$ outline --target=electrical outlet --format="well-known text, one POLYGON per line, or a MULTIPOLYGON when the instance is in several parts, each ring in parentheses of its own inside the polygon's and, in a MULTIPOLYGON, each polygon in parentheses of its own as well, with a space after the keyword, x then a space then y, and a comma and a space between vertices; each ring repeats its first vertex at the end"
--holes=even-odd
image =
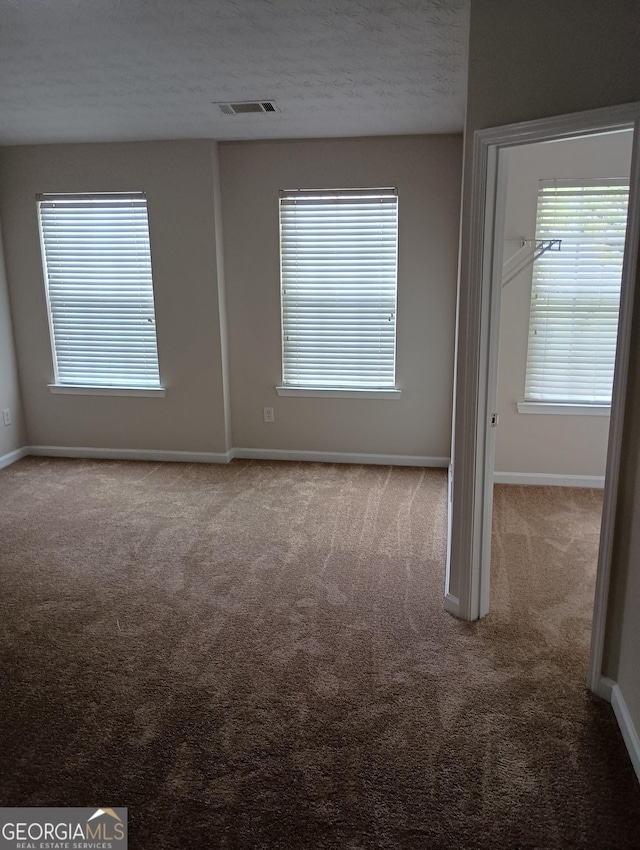
POLYGON ((3 418, 4 426, 9 426, 11 423, 11 416, 10 409, 8 408, 3 410, 3 418))
POLYGON ((270 407, 263 407, 264 417, 264 421, 270 423, 274 423, 274 408, 270 407))

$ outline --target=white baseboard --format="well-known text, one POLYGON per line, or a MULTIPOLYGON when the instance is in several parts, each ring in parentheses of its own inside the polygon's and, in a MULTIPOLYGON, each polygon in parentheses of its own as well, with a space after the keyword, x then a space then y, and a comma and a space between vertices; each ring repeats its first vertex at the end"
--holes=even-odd
POLYGON ((451 614, 457 618, 459 618, 459 599, 447 592, 444 598, 444 607, 447 612, 451 614))
POLYGON ((610 703, 612 702, 612 693, 616 683, 611 679, 604 676, 599 676, 598 683, 595 693, 601 698, 610 703))
POLYGON ((209 452, 195 452, 129 449, 118 449, 86 447, 33 446, 29 446, 27 453, 35 456, 73 458, 152 461, 198 463, 228 463, 232 457, 232 452, 221 453, 209 452))
POLYGON ((640 738, 638 731, 635 727, 627 706, 619 686, 615 683, 612 692, 611 704, 637 777, 640 782, 640 738))
POLYGON ((337 452, 288 450, 253 448, 235 448, 231 450, 232 457, 248 459, 295 461, 380 465, 432 467, 443 468, 448 467, 450 461, 449 457, 436 457, 337 452))
POLYGON ((495 471, 494 476, 494 483, 503 484, 536 485, 545 485, 584 488, 604 488, 604 476, 551 474, 541 473, 523 473, 503 472, 495 471))
POLYGON ((250 459, 319 462, 445 468, 449 466, 449 457, 437 457, 313 451, 308 451, 250 448, 233 448, 226 452, 196 452, 132 449, 118 449, 91 447, 69 447, 36 445, 26 447, 0 459, 0 467, 27 455, 47 457, 173 462, 200 463, 229 463, 233 458, 250 459))
POLYGON ((8 453, 0 457, 0 469, 1 469, 14 463, 29 454, 29 451, 28 447, 23 447, 8 453))

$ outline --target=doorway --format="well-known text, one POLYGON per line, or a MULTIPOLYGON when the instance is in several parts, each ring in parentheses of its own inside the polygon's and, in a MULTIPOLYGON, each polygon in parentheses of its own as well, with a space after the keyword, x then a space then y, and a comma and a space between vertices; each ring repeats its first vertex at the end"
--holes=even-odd
POLYGON ((505 148, 505 203, 498 348, 490 601, 517 618, 525 617, 532 606, 544 611, 550 629, 571 612, 572 627, 565 639, 576 644, 576 658, 586 657, 591 628, 608 438, 610 400, 617 326, 617 311, 624 245, 633 130, 505 148))
MULTIPOLYGON (((505 150, 517 146, 637 128, 640 109, 634 104, 482 131, 475 134, 471 207, 471 227, 467 268, 463 269, 460 318, 465 322, 458 336, 458 358, 463 357, 462 384, 458 382, 457 393, 465 402, 457 408, 453 450, 453 481, 450 561, 448 565, 447 608, 468 621, 484 616, 489 610, 491 519, 495 443, 491 420, 496 400, 500 294, 496 289, 503 263, 503 245, 505 174, 505 150)), ((610 558, 613 541, 621 441, 628 368, 636 252, 638 237, 638 135, 635 131, 627 237, 621 295, 619 328, 606 469, 602 529, 600 541, 588 683, 593 691, 599 690, 606 613, 610 558)))

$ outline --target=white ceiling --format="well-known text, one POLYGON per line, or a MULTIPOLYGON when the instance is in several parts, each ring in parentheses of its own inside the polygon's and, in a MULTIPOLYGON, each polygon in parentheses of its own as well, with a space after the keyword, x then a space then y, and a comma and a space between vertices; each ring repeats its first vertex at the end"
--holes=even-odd
POLYGON ((463 128, 469 0, 0 0, 0 144, 190 138, 245 139, 460 132, 463 128), (276 114, 223 116, 211 102, 274 99, 279 110, 276 114))

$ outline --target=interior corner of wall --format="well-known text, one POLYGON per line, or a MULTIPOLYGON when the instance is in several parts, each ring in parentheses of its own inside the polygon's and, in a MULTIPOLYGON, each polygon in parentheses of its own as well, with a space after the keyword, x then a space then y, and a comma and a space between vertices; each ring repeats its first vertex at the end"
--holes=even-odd
POLYGON ((231 410, 229 366, 229 349, 226 298, 226 281, 224 255, 224 236, 220 168, 218 152, 218 144, 216 140, 211 140, 212 172, 212 186, 214 210, 214 232, 216 263, 216 279, 218 295, 218 312, 220 328, 220 338, 222 373, 225 440, 225 451, 232 451, 231 410))

